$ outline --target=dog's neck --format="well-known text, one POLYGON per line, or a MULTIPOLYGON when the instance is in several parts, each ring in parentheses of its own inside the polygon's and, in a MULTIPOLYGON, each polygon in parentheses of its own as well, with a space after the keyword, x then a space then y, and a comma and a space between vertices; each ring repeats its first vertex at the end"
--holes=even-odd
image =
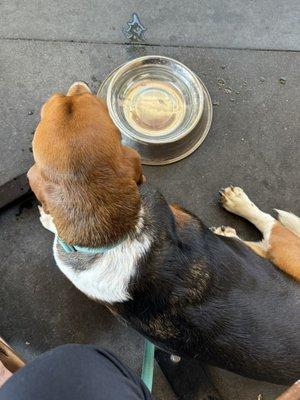
POLYGON ((141 260, 148 252, 151 246, 152 239, 149 233, 144 230, 143 208, 141 209, 138 222, 134 232, 130 235, 122 242, 113 248, 102 254, 87 254, 76 252, 70 253, 66 253, 59 242, 56 235, 53 248, 55 260, 58 266, 61 270, 71 281, 75 286, 89 297, 96 300, 110 304, 124 302, 130 299, 129 288, 130 281, 137 273, 138 265, 141 260))

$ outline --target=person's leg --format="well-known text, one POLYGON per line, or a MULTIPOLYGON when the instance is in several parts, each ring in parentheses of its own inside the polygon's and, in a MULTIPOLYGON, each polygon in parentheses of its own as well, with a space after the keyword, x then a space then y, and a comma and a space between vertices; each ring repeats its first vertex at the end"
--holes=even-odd
POLYGON ((0 388, 12 375, 12 374, 4 365, 0 360, 0 388))
POLYGON ((150 400, 151 396, 139 377, 117 359, 114 355, 107 351, 93 346, 72 344, 61 346, 45 353, 15 373, 0 389, 0 400, 30 400, 35 399, 50 400, 77 400, 81 399, 90 400, 150 400))

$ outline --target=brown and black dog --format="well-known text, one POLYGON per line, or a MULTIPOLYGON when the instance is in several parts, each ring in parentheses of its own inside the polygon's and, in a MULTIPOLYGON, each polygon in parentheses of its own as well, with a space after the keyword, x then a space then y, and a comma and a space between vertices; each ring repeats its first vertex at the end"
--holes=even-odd
POLYGON ((270 216, 259 211, 239 188, 228 188, 221 195, 226 208, 250 219, 264 234, 264 243, 249 246, 239 239, 215 234, 203 224, 199 218, 177 206, 169 206, 160 192, 143 182, 139 154, 121 145, 119 133, 110 118, 105 104, 91 94, 89 89, 83 82, 72 85, 66 96, 61 94, 52 96, 42 108, 41 119, 33 140, 34 165, 29 172, 30 185, 42 204, 41 223, 55 234, 53 250, 56 263, 65 275, 86 295, 105 304, 161 348, 184 357, 191 357, 254 378, 280 383, 291 383, 300 377, 300 285, 288 275, 278 269, 265 257, 269 257, 284 271, 298 278, 299 266, 299 240, 296 235, 286 230, 270 216), (243 213, 236 205, 240 198, 244 199, 243 213))

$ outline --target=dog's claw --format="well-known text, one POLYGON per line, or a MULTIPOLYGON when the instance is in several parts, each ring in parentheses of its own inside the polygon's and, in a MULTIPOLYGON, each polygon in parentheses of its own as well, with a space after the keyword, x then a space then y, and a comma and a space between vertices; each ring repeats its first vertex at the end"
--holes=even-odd
POLYGON ((226 200, 226 196, 225 192, 220 190, 219 193, 220 197, 219 198, 219 203, 223 205, 226 200))

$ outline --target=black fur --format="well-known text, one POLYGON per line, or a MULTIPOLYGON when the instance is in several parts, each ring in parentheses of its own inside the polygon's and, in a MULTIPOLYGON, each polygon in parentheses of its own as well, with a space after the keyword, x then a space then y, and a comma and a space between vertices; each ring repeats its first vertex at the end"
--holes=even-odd
POLYGON ((145 229, 153 238, 153 244, 149 252, 138 265, 138 274, 132 281, 130 287, 131 300, 112 307, 136 329, 156 343, 159 347, 182 356, 195 358, 252 378, 286 384, 291 383, 300 377, 300 286, 265 259, 258 256, 241 242, 235 239, 215 235, 196 217, 191 214, 191 221, 183 226, 176 224, 173 214, 162 195, 145 183, 140 189, 145 215, 145 229))

